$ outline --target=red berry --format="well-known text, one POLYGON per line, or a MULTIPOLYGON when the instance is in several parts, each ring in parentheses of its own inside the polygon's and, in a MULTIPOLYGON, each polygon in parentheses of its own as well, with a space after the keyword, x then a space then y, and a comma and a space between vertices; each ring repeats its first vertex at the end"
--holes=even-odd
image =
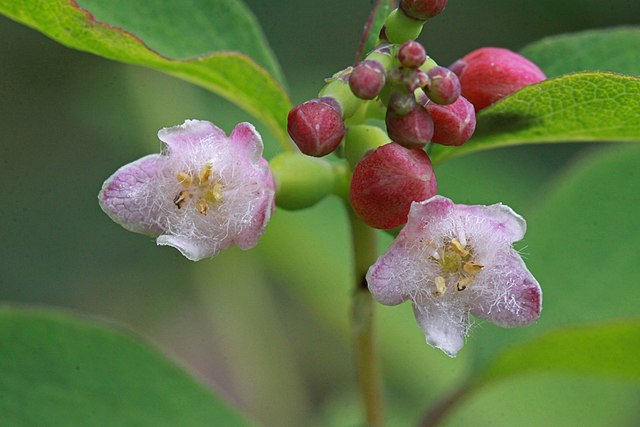
POLYGON ((473 105, 461 95, 454 103, 447 105, 439 105, 430 101, 426 103, 426 108, 431 116, 434 123, 434 133, 431 141, 442 145, 457 146, 464 144, 472 135, 475 129, 476 123, 475 113, 473 105))
POLYGON ((475 106, 476 112, 481 110, 527 85, 536 83, 546 79, 544 73, 532 62, 520 55, 507 49, 500 48, 485 47, 476 50, 466 55, 461 59, 457 61, 450 67, 459 77, 463 95, 475 106))
POLYGON ((435 195, 437 191, 437 183, 431 162, 425 151, 418 149, 408 149, 392 142, 376 149, 364 157, 355 167, 350 188, 350 201, 355 212, 365 223, 375 228, 390 229, 406 223, 410 207, 412 202, 425 200, 435 195))
POLYGON ((326 155, 334 151, 340 143, 345 133, 345 128, 338 104, 333 98, 325 97, 308 101, 296 107, 289 112, 288 119, 288 133, 301 151, 305 154, 317 157, 326 155))

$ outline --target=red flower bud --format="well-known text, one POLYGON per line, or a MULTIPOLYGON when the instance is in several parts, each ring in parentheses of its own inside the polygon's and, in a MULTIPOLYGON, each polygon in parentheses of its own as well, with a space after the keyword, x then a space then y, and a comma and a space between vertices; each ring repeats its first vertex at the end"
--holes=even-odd
POLYGON ((300 105, 291 110, 288 116, 288 133, 301 151, 305 154, 317 157, 325 156, 335 150, 340 143, 345 133, 345 127, 340 112, 339 104, 332 98, 326 97, 310 100, 300 105))
POLYGON ((412 202, 425 200, 435 195, 437 191, 436 179, 430 159, 424 151, 419 149, 407 149, 393 142, 378 148, 364 157, 355 167, 350 188, 350 201, 355 212, 364 222, 375 228, 390 229, 406 223, 410 207, 412 202))
POLYGON ((433 102, 429 101, 425 106, 431 116, 434 123, 434 133, 432 138, 432 142, 444 145, 453 146, 458 146, 464 144, 472 135, 475 129, 476 124, 476 120, 474 108, 472 104, 461 95, 453 104, 447 105, 439 105, 433 102))
POLYGON ((386 79, 386 73, 384 68, 378 61, 372 60, 365 60, 355 66, 349 77, 349 84, 352 91, 359 98, 367 100, 374 99, 384 87, 386 79))
POLYGON ((408 68, 418 68, 425 62, 426 58, 426 53, 424 47, 420 43, 413 40, 409 40, 400 46, 397 55, 398 59, 402 65, 408 68))
POLYGON ((459 77, 463 95, 475 106, 476 112, 481 110, 527 85, 542 81, 547 78, 542 71, 532 62, 520 55, 507 49, 486 47, 473 51, 454 63, 450 67, 459 77))
POLYGON ((401 145, 408 148, 422 148, 430 141, 433 135, 433 122, 429 114, 423 106, 417 104, 412 93, 404 96, 393 96, 387 111, 385 119, 388 134, 391 139, 401 145), (406 100, 409 100, 410 105, 406 105, 406 100))
POLYGON ((445 9, 448 0, 402 0, 400 3, 401 10, 408 16, 415 19, 423 21, 438 15, 445 9))
POLYGON ((428 97, 435 103, 445 105, 451 104, 457 100, 460 95, 461 91, 460 83, 457 75, 447 68, 439 66, 435 66, 428 71, 429 82, 424 90, 428 97))

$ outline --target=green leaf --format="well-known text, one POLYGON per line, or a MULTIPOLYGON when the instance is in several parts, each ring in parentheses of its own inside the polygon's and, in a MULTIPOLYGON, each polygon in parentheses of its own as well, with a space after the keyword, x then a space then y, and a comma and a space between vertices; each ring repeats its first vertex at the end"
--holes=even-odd
POLYGON ((249 426, 246 422, 179 367, 162 356, 153 348, 130 334, 90 323, 57 312, 20 310, 6 307, 0 309, 0 421, 2 427, 35 426, 43 427, 128 426, 170 427, 181 426, 249 426))
POLYGON ((280 80, 282 80, 280 67, 272 52, 256 18, 242 2, 235 0, 182 0, 178 3, 174 0, 147 0, 143 2, 127 0, 76 0, 79 6, 91 12, 94 19, 122 29, 142 39, 149 48, 163 55, 177 59, 187 59, 214 52, 225 51, 238 51, 246 54, 280 80))
POLYGON ((640 275, 637 249, 640 245, 640 235, 637 231, 640 214, 640 197, 635 189, 640 185, 640 145, 619 145, 593 151, 555 179, 553 185, 540 188, 535 209, 527 215, 528 229, 525 239, 527 265, 541 285, 543 292, 543 309, 540 319, 536 324, 526 328, 506 330, 488 324, 472 332, 470 340, 479 367, 490 361, 507 346, 558 328, 598 321, 607 322, 617 318, 637 318, 640 314, 637 303, 640 299, 640 287, 635 286, 640 275))
POLYGON ((356 57, 356 62, 364 59, 367 53, 373 50, 379 40, 379 34, 389 13, 396 7, 395 0, 378 0, 372 10, 366 23, 364 29, 361 42, 356 57))
MULTIPOLYGON (((170 55, 177 55, 183 47, 202 32, 206 43, 210 42, 214 50, 225 46, 242 49, 253 41, 256 45, 248 50, 248 54, 254 54, 265 46, 248 16, 233 2, 210 10, 228 10, 220 17, 230 25, 237 25, 234 30, 216 43, 211 42, 217 34, 213 29, 203 30, 207 25, 214 27, 218 20, 213 14, 210 22, 192 21, 193 29, 183 37, 175 32, 183 32, 191 23, 183 21, 190 16, 186 11, 178 13, 169 5, 184 7, 184 2, 165 2, 156 4, 160 8, 156 14, 134 5, 143 3, 119 1, 122 11, 110 11, 113 7, 98 7, 98 0, 87 0, 83 2, 97 8, 99 15, 114 19, 120 24, 142 33, 136 34, 97 20, 89 12, 70 0, 27 0, 19 2, 12 0, 0 0, 0 12, 17 21, 42 32, 57 41, 69 47, 99 55, 109 59, 139 65, 158 70, 204 87, 235 103, 265 123, 284 145, 288 144, 286 129, 286 118, 291 105, 286 93, 273 76, 244 53, 233 51, 218 52, 189 59, 172 59, 170 55), (239 45, 232 44, 232 40, 245 30, 253 36, 247 38, 239 37, 239 45), (150 23, 157 19, 166 25, 160 27, 150 23), (176 22, 175 28, 168 25, 174 18, 176 22), (161 51, 152 50, 147 42, 161 51), (148 19, 140 18, 143 12, 148 19)), ((256 58, 275 70, 275 62, 268 53, 261 53, 256 58)), ((217 3, 212 0, 201 0, 200 7, 217 3)), ((192 17, 201 16, 201 12, 194 10, 192 17)), ((203 46, 197 46, 186 54, 199 50, 203 46)))
POLYGON ((636 76, 640 76, 640 27, 618 27, 612 28, 593 30, 544 38, 525 47, 520 53, 534 62, 542 69, 549 78, 573 72, 588 71, 607 71, 636 76))
POLYGON ((604 376, 616 379, 640 382, 640 364, 636 363, 640 347, 640 318, 595 324, 590 324, 564 328, 547 333, 531 341, 515 346, 496 356, 477 381, 488 383, 511 376, 534 372, 555 372, 604 376))
POLYGON ((470 141, 459 147, 434 146, 431 157, 434 162, 440 162, 447 158, 484 150, 522 144, 574 142, 640 142, 640 78, 624 76, 607 73, 576 73, 544 81, 524 88, 512 95, 481 111, 477 118, 476 132, 470 141))

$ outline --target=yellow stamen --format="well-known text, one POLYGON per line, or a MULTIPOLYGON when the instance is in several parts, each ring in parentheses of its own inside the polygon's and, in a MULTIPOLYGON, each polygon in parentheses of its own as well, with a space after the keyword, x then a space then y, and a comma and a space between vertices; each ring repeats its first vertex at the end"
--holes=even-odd
POLYGON ((465 257, 469 255, 469 251, 464 248, 458 240, 454 238, 454 239, 451 240, 451 245, 455 252, 457 252, 461 257, 465 257))
POLYGON ((207 191, 204 197, 209 201, 215 204, 221 201, 222 199, 222 191, 223 187, 221 183, 217 182, 211 187, 212 188, 208 191, 207 191))
POLYGON ((204 167, 200 170, 198 177, 201 184, 207 182, 208 180, 212 175, 213 165, 212 167, 211 163, 206 163, 204 167))
POLYGON ((434 294, 437 296, 441 296, 445 294, 447 289, 445 280, 442 276, 438 276, 435 278, 435 282, 436 290, 434 294))
POLYGON ((186 190, 181 190, 175 197, 173 201, 174 204, 180 209, 186 204, 187 200, 190 196, 190 193, 186 190))
POLYGON ((463 268, 464 271, 469 274, 474 275, 478 274, 484 267, 481 263, 471 262, 468 262, 464 263, 463 268))
POLYGON ((463 278, 457 282, 456 287, 457 291, 461 291, 465 290, 468 286, 472 284, 474 279, 473 276, 468 276, 463 278))
POLYGON ((199 198, 196 203, 196 207, 199 213, 205 216, 207 215, 209 209, 209 205, 207 201, 203 198, 199 198))
POLYGON ((192 177, 188 174, 184 172, 180 172, 176 175, 178 180, 183 186, 188 187, 192 184, 192 177))

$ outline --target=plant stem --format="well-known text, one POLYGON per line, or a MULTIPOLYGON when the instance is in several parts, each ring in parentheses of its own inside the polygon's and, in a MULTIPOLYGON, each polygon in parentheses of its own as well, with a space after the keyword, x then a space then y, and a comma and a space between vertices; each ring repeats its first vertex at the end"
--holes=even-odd
POLYGON ((382 427, 384 423, 384 414, 382 388, 378 355, 374 333, 373 322, 373 300, 368 288, 365 276, 370 265, 374 263, 377 257, 376 252, 376 239, 375 230, 363 223, 353 212, 349 204, 345 203, 349 215, 354 255, 355 279, 355 285, 352 302, 351 318, 357 376, 360 390, 363 400, 367 423, 368 427, 382 427))
POLYGON ((455 406, 474 389, 474 385, 470 382, 466 382, 438 401, 428 410, 418 424, 417 427, 434 427, 438 425, 450 411, 455 406))

